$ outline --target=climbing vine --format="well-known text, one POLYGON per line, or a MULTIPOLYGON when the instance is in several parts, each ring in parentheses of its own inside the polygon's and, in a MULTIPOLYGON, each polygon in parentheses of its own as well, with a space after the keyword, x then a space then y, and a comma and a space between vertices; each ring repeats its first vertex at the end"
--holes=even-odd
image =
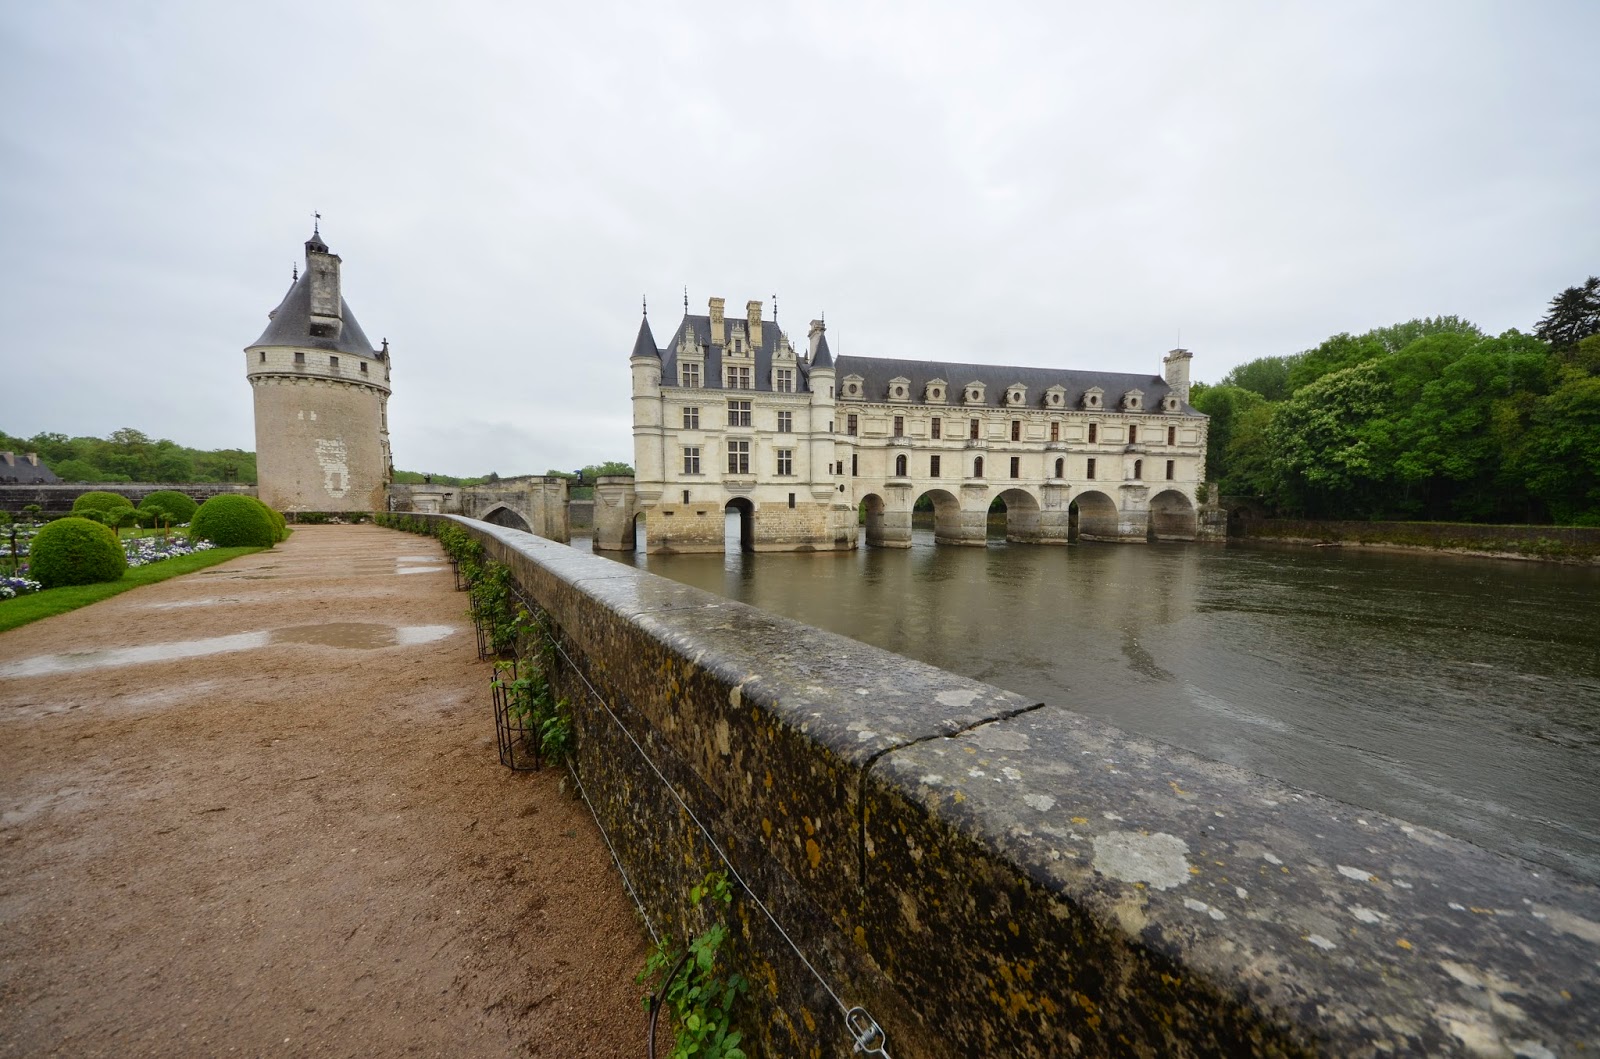
MULTIPOLYGON (((656 1017, 663 1008, 670 1008, 676 1026, 672 1059, 745 1059, 747 1053, 739 1046, 744 1035, 736 1028, 732 1009, 748 989, 748 983, 739 973, 724 973, 722 956, 729 934, 725 923, 716 920, 708 928, 691 938, 686 949, 678 953, 667 939, 661 939, 636 980, 654 987, 644 998, 644 1006, 651 1014, 652 1039, 656 1017)), ((731 905, 732 891, 726 874, 715 872, 707 875, 703 883, 691 888, 691 906, 698 909, 707 901, 725 910, 731 905)))

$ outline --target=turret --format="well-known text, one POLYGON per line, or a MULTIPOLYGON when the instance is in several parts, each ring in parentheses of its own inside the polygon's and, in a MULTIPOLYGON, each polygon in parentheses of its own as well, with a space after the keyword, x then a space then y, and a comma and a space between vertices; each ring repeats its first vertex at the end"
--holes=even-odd
POLYGON ((638 483, 653 483, 658 493, 663 473, 663 413, 660 390, 662 365, 659 351, 646 315, 642 319, 630 357, 633 409, 634 461, 638 483))

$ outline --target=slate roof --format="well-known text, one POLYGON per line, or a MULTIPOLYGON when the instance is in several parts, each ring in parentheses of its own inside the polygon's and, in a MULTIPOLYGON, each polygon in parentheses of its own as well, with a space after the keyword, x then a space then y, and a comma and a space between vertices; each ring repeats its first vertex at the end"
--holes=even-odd
POLYGON ((640 330, 630 357, 649 356, 660 357, 660 350, 656 347, 647 317, 642 319, 640 330))
POLYGON ((251 346, 296 346, 376 359, 376 352, 353 315, 347 301, 341 297, 341 316, 343 324, 338 338, 314 337, 310 334, 311 275, 309 270, 294 283, 271 316, 268 326, 251 346))
POLYGON ((59 477, 41 460, 36 466, 28 461, 23 453, 8 452, 0 453, 0 483, 9 484, 50 484, 60 482, 59 477))
MULTIPOLYGON (((967 406, 961 389, 971 381, 984 384, 984 401, 975 407, 1006 407, 1004 399, 1007 388, 1018 382, 1027 387, 1025 408, 1042 408, 1045 392, 1056 384, 1065 388, 1065 410, 1081 410, 1084 392, 1098 386, 1103 392, 1102 404, 1107 412, 1117 412, 1123 393, 1137 389, 1143 393, 1143 408, 1154 413, 1171 389, 1162 376, 1047 368, 890 359, 840 355, 834 363, 842 400, 887 401, 889 380, 899 377, 910 379, 911 403, 921 404, 926 382, 940 378, 948 385, 946 407, 957 408, 967 406), (863 378, 863 395, 859 398, 843 397, 844 380, 853 374, 863 378)), ((1181 414, 1200 416, 1190 405, 1180 405, 1181 414)))
MULTIPOLYGON (((705 346, 705 365, 702 376, 706 388, 721 388, 723 346, 710 344, 711 325, 709 316, 685 315, 664 349, 657 351, 663 362, 662 377, 664 385, 677 385, 677 349, 686 330, 691 330, 700 345, 705 346)), ((782 333, 774 321, 764 320, 762 326, 762 344, 755 351, 752 389, 771 392, 771 367, 782 333)), ((796 392, 808 392, 807 367, 800 350, 795 349, 797 367, 796 392)), ((725 320, 725 331, 731 338, 734 323, 744 323, 744 317, 727 316, 725 320)))

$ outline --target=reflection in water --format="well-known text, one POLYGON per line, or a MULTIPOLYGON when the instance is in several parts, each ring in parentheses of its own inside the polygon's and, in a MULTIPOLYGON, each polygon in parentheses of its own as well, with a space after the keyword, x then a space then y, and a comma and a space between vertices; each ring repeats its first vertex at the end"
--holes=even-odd
POLYGON ((918 529, 911 550, 866 549, 840 554, 621 557, 656 573, 967 675, 1291 783, 1600 881, 1600 570, 1447 556, 1185 545, 1040 547, 992 542, 988 549, 934 546, 930 531, 918 529))

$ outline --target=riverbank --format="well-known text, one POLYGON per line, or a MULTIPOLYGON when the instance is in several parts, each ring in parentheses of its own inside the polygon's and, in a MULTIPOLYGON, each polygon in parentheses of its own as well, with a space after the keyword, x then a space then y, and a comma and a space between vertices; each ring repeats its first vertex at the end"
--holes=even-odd
POLYGON ((1230 535, 1236 539, 1292 545, 1330 546, 1467 555, 1471 556, 1593 565, 1600 564, 1600 528, 1427 522, 1377 522, 1275 519, 1244 519, 1230 525, 1230 535))
POLYGON ((477 660, 465 602, 435 544, 369 526, 304 526, 280 546, 0 635, 0 1037, 0 1055, 262 1055, 637 1056, 645 1029, 634 976, 646 957, 643 933, 586 806, 563 787, 561 770, 515 775, 497 764, 486 664, 477 660))

